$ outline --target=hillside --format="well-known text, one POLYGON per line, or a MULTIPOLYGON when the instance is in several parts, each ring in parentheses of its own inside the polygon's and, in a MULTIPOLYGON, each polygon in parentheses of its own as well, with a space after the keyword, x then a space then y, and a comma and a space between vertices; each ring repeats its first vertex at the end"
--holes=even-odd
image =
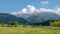
POLYGON ((0 22, 5 23, 11 22, 14 21, 18 21, 20 23, 25 23, 27 21, 21 17, 19 17, 19 18, 13 15, 6 13, 0 13, 0 22))

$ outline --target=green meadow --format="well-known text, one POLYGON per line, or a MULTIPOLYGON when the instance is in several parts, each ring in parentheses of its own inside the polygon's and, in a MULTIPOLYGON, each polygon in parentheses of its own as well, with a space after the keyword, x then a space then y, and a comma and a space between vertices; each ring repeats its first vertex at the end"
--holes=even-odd
POLYGON ((24 26, 12 27, 1 27, 0 25, 0 34, 60 34, 60 27, 56 27, 46 26, 36 26, 34 27, 30 26, 22 27, 24 26))

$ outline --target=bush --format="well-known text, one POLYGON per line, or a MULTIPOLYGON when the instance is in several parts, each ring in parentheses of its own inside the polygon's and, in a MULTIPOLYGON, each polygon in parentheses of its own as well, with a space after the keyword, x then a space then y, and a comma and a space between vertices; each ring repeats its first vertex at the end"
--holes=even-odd
POLYGON ((36 22, 31 24, 34 26, 38 26, 43 25, 39 22, 36 22))
POLYGON ((18 22, 16 21, 12 21, 14 22, 10 22, 6 25, 9 27, 14 27, 12 26, 17 27, 18 26, 18 22))
POLYGON ((0 26, 5 27, 5 24, 3 23, 0 24, 2 25, 0 26))
POLYGON ((12 22, 8 22, 7 25, 7 27, 13 27, 13 23, 12 22))
POLYGON ((15 25, 13 26, 18 27, 18 22, 16 21, 12 23, 15 25))
POLYGON ((50 26, 50 20, 44 22, 43 21, 42 26, 50 26))
POLYGON ((51 22, 50 26, 51 24, 51 26, 60 27, 60 21, 53 21, 55 22, 51 22))

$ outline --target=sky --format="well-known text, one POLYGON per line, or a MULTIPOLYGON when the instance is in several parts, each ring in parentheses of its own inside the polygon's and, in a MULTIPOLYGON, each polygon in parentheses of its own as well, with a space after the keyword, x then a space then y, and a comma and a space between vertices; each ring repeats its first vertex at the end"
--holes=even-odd
MULTIPOLYGON (((18 13, 19 14, 19 13, 27 13, 28 12, 28 13, 39 12, 39 9, 40 11, 44 11, 45 10, 45 11, 50 11, 51 12, 51 11, 60 11, 60 0, 0 0, 0 13, 12 13, 12 14, 17 14, 18 13), (29 11, 29 12, 28 12, 29 11)), ((59 12, 58 12, 59 13, 59 12)))

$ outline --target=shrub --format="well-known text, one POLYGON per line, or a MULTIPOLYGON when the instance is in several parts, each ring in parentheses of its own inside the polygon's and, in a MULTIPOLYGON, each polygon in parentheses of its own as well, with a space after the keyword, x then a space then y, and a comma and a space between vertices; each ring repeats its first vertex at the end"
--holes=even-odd
POLYGON ((44 22, 43 21, 42 26, 50 26, 50 20, 44 22))
POLYGON ((7 27, 12 27, 13 25, 13 23, 12 22, 8 22, 7 25, 7 27))
POLYGON ((31 24, 34 26, 38 26, 43 25, 39 22, 35 22, 31 24))
POLYGON ((5 24, 3 23, 0 24, 2 25, 0 26, 5 27, 5 24))
POLYGON ((16 21, 12 23, 15 25, 13 26, 17 27, 18 26, 18 22, 16 21))
POLYGON ((11 22, 7 23, 8 28, 9 27, 14 27, 12 26, 17 27, 18 26, 18 22, 16 21, 11 22))
POLYGON ((51 26, 60 27, 60 21, 53 21, 55 22, 51 22, 50 26, 51 24, 51 26))

